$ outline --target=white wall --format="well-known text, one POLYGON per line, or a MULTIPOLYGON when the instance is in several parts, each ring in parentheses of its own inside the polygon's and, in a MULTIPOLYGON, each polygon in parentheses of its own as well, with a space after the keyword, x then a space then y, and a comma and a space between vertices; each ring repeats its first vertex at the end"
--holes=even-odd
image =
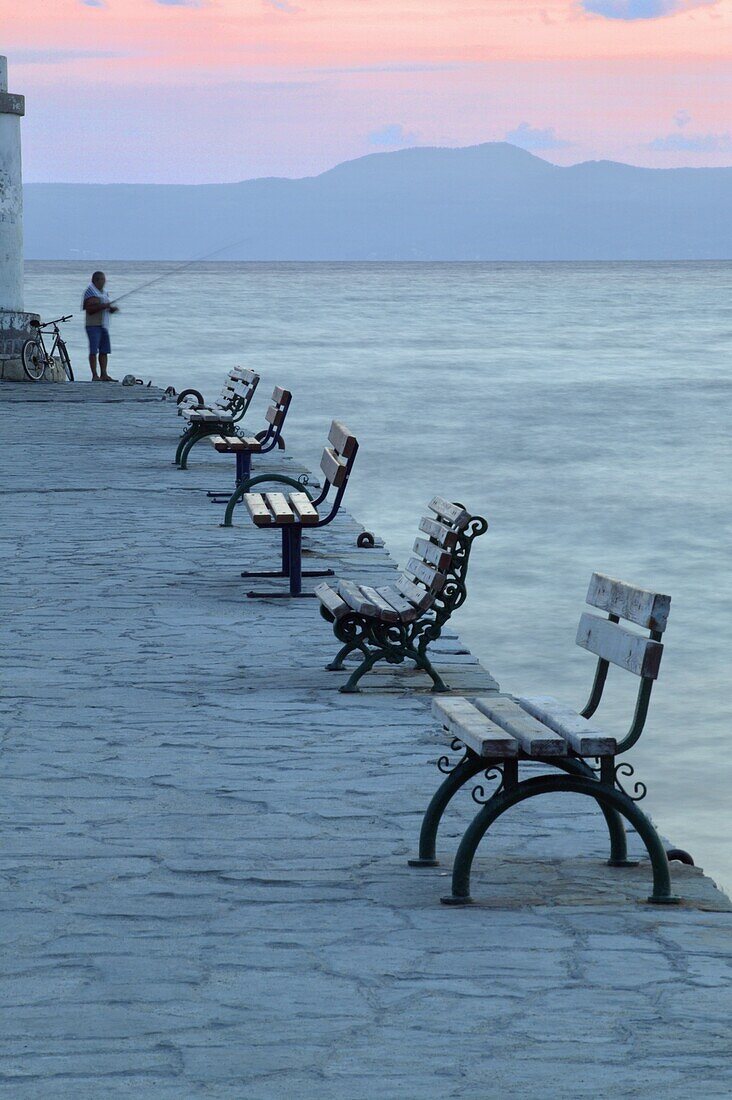
MULTIPOLYGON (((20 115, 0 113, 0 310, 23 310, 23 285, 22 194, 22 182, 20 128, 20 115)), ((7 91, 7 70, 5 58, 0 58, 0 92, 7 91)))

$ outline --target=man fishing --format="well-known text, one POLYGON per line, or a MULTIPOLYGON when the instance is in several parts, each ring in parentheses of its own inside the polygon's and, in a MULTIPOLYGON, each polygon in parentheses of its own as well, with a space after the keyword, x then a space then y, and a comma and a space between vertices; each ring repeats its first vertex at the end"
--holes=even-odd
POLYGON ((92 380, 110 382, 117 381, 108 374, 108 357, 111 353, 109 330, 110 315, 118 311, 118 307, 112 304, 108 295, 105 291, 106 277, 102 271, 96 271, 92 276, 91 281, 83 295, 82 306, 85 312, 85 323, 89 346, 89 362, 91 370, 92 380))

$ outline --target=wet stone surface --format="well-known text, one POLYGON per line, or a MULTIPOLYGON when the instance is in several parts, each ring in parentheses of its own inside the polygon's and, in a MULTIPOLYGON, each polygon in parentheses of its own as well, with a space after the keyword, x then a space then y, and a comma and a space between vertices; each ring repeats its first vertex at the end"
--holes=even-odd
MULTIPOLYGON (((336 644, 314 601, 247 601, 241 568, 267 568, 276 556, 275 536, 250 528, 241 513, 233 530, 218 527, 224 507, 210 505, 204 490, 231 482, 233 461, 201 444, 184 473, 170 465, 180 426, 173 407, 154 392, 97 386, 2 386, 3 466, 0 474, 3 684, 0 1094, 13 1098, 110 1097, 358 1100, 423 1097, 721 1097, 729 1094, 730 905, 700 870, 673 865, 676 890, 688 900, 680 909, 648 907, 649 868, 608 869, 601 818, 581 799, 535 801, 504 817, 481 851, 474 875, 475 906, 456 910, 439 906, 457 839, 476 808, 466 791, 451 809, 439 839, 444 866, 410 871, 422 811, 439 778, 433 763, 446 749, 429 712, 429 680, 402 667, 372 674, 358 697, 337 693, 343 675, 323 671, 336 644)), ((360 526, 345 512, 331 527, 307 536, 308 558, 368 584, 389 580, 395 567, 383 548, 356 549, 360 526)), ((496 691, 496 683, 450 630, 436 663, 456 691, 496 691)), ((270 468, 302 470, 290 456, 279 456, 270 468)), ((489 535, 475 553, 489 553, 489 535)))

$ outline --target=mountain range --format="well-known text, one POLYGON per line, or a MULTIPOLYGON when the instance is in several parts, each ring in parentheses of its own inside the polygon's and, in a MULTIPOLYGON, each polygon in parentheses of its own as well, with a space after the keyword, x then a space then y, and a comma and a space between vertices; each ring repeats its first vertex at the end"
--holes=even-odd
POLYGON ((299 179, 264 178, 226 184, 186 185, 36 183, 25 186, 25 246, 27 259, 184 260, 220 249, 217 260, 671 260, 732 258, 732 168, 649 169, 608 161, 592 161, 561 168, 508 143, 487 143, 463 148, 415 148, 369 155, 337 166, 317 176, 299 179))

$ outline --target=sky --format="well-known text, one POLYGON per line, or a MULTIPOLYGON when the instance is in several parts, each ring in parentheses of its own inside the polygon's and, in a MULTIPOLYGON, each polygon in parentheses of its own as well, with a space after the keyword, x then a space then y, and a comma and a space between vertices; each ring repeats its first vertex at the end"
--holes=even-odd
POLYGON ((0 52, 9 56, 10 90, 26 96, 23 142, 26 181, 208 183, 276 175, 298 177, 316 174, 345 159, 417 145, 457 146, 507 140, 559 165, 604 158, 653 167, 732 165, 732 0, 129 0, 0 0, 0 52))

